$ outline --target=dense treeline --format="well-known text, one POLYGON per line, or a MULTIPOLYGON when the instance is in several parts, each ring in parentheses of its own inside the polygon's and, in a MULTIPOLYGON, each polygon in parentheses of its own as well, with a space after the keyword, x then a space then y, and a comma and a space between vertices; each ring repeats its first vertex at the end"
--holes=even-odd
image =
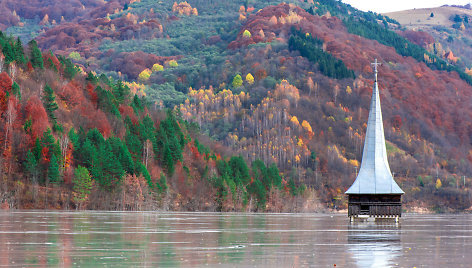
POLYGON ((323 41, 306 33, 304 33, 299 30, 292 28, 292 34, 290 37, 288 44, 290 50, 294 50, 299 51, 301 55, 307 58, 312 62, 318 65, 320 72, 329 77, 338 79, 349 78, 355 78, 354 71, 348 69, 342 61, 336 58, 322 49, 323 41))
POLYGON ((0 202, 14 206, 20 200, 29 199, 29 207, 42 202, 44 207, 55 206, 89 208, 139 209, 142 202, 155 204, 150 207, 159 207, 158 203, 165 199, 174 198, 188 208, 210 204, 205 209, 220 210, 236 210, 247 209, 266 210, 266 200, 275 200, 269 196, 275 191, 288 198, 301 194, 304 189, 295 187, 293 182, 283 183, 279 171, 275 165, 267 166, 261 161, 253 162, 251 171, 242 157, 230 157, 231 153, 226 152, 224 157, 209 148, 212 142, 200 143, 198 127, 187 122, 170 109, 165 113, 153 109, 146 97, 137 95, 124 83, 103 75, 97 76, 91 72, 85 73, 68 58, 40 52, 35 41, 30 41, 26 54, 20 40, 0 34, 0 44, 7 57, 0 65, 8 71, 0 74, 1 116, 0 140, 2 144, 1 173, 6 178, 0 186, 0 202), (11 198, 12 185, 21 185, 30 190, 11 198), (194 194, 204 192, 199 203, 192 205, 194 194), (61 203, 51 204, 50 193, 62 191, 54 200, 61 203), (104 205, 99 203, 112 198, 115 205, 104 205), (242 194, 240 199, 236 199, 236 191, 242 194), (69 200, 63 198, 64 193, 69 193, 69 200), (46 193, 37 193, 43 188, 46 193), (115 199, 123 198, 120 203, 115 199))
POLYGON ((430 67, 440 70, 445 70, 449 72, 456 71, 463 80, 472 86, 472 78, 467 74, 456 66, 448 64, 447 62, 430 53, 418 45, 412 43, 403 37, 381 25, 376 22, 371 22, 363 19, 359 19, 351 17, 348 17, 345 21, 346 28, 350 33, 362 36, 366 38, 376 40, 380 43, 389 46, 394 47, 398 54, 405 56, 410 56, 420 62, 425 62, 430 67))
MULTIPOLYGON (((396 21, 386 16, 371 12, 363 12, 353 8, 348 4, 333 0, 323 0, 315 7, 310 7, 307 11, 311 14, 324 15, 328 10, 331 14, 343 19, 348 32, 370 39, 376 40, 380 43, 389 46, 394 47, 397 52, 403 56, 412 56, 416 61, 424 62, 430 67, 439 70, 445 70, 449 72, 456 71, 463 80, 472 85, 472 78, 457 66, 449 64, 444 60, 439 58, 420 46, 412 43, 400 35, 393 31, 388 29, 389 23, 397 25, 401 25, 396 21)), ((455 15, 450 18, 454 23, 453 28, 459 28, 461 24, 468 26, 468 17, 455 15)))
MULTIPOLYGON (((343 193, 354 179, 354 171, 361 160, 365 118, 370 98, 372 70, 369 63, 376 57, 389 62, 381 68, 382 87, 389 90, 382 91, 382 96, 387 136, 391 144, 389 151, 389 160, 398 180, 406 191, 419 191, 424 197, 430 194, 423 188, 416 188, 415 179, 418 175, 430 174, 439 162, 440 181, 447 181, 442 187, 449 188, 453 172, 470 174, 470 166, 462 153, 455 151, 454 157, 448 153, 448 144, 458 140, 455 132, 461 127, 445 131, 450 137, 438 141, 436 135, 449 119, 450 111, 457 109, 438 100, 449 100, 451 94, 463 94, 458 89, 469 85, 455 76, 432 70, 411 57, 404 57, 382 44, 348 33, 342 20, 325 14, 321 16, 310 16, 298 8, 287 4, 266 8, 247 19, 230 49, 237 49, 237 55, 230 57, 230 64, 240 66, 238 75, 232 72, 232 87, 229 91, 224 83, 218 87, 189 90, 189 100, 179 107, 186 119, 196 122, 211 135, 231 146, 245 157, 260 157, 266 164, 275 163, 287 178, 294 178, 294 182, 304 182, 317 190, 318 197, 329 206, 343 207, 343 193), (302 30, 301 37, 311 36, 323 39, 314 43, 355 70, 358 75, 355 79, 331 79, 319 71, 319 67, 306 58, 287 51, 292 26, 302 30), (285 79, 293 86, 281 86, 287 82, 278 83, 279 79, 285 79), (312 132, 303 127, 303 121, 309 122, 312 132), (442 155, 432 148, 440 143, 442 155), (430 129, 431 118, 441 118, 441 123, 434 119, 430 129), (269 81, 275 79, 274 87, 269 81), (438 98, 435 93, 445 97, 438 98), (452 160, 451 156, 461 160, 452 160)), ((447 206, 463 210, 467 205, 467 199, 454 200, 447 197, 447 206)), ((423 204, 435 204, 439 199, 432 198, 423 204)), ((408 194, 407 200, 410 204, 418 202, 408 194)), ((460 184, 461 192, 467 192, 467 188, 460 184)), ((467 133, 466 128, 459 133, 467 133)), ((229 68, 222 68, 228 72, 229 68)))
POLYGON ((378 20, 383 21, 384 24, 391 23, 397 25, 401 25, 397 21, 387 16, 370 11, 366 12, 361 11, 352 7, 351 5, 334 0, 321 0, 317 1, 317 5, 312 6, 306 10, 307 12, 313 15, 317 15, 321 16, 326 14, 327 11, 332 15, 342 18, 353 16, 362 18, 365 20, 375 22, 378 20))
MULTIPOLYGON (((383 111, 390 163, 399 183, 407 193, 405 201, 415 204, 421 195, 427 199, 424 206, 438 205, 459 209, 468 208, 470 176, 457 185, 457 177, 471 175, 469 107, 468 85, 455 75, 434 71, 412 57, 403 57, 390 47, 347 32, 343 21, 352 16, 359 20, 373 23, 377 32, 396 25, 394 21, 379 14, 362 12, 338 1, 265 1, 214 1, 192 0, 187 2, 193 9, 173 10, 173 1, 140 0, 132 3, 112 1, 99 3, 99 8, 72 21, 49 14, 36 31, 35 20, 7 31, 23 38, 31 31, 37 33, 39 46, 45 50, 42 54, 35 42, 5 36, 1 51, 8 56, 8 63, 1 64, 0 86, 4 88, 0 129, 1 167, 9 186, 0 200, 15 200, 13 196, 37 196, 20 202, 27 204, 42 200, 33 207, 50 207, 59 198, 63 204, 91 209, 140 209, 139 203, 153 204, 146 209, 243 211, 251 210, 288 211, 289 206, 275 209, 274 203, 293 204, 293 200, 306 200, 308 194, 317 191, 312 203, 321 202, 329 207, 346 207, 344 192, 353 180, 360 161, 372 80, 371 61, 376 57, 385 63, 380 70, 383 111), (28 44, 23 53, 25 63, 14 49, 21 41, 28 44), (72 195, 72 201, 45 193, 64 190, 62 196, 72 195), (353 75, 346 65, 357 74, 356 79, 332 79, 353 75), (173 112, 164 112, 162 108, 176 106, 173 112), (199 128, 218 143, 201 135, 199 128), (301 47, 290 51, 290 42, 301 47), (417 184, 417 176, 422 176, 424 183, 417 184), (301 30, 296 34, 292 33, 291 27, 301 30), (98 76, 92 70, 106 73, 98 76)), ((388 42, 396 36, 380 35, 388 42)))

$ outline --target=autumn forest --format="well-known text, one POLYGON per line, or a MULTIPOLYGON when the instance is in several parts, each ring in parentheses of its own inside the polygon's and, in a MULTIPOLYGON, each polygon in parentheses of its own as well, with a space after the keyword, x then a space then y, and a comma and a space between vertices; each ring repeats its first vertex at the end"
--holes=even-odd
MULTIPOLYGON (((344 193, 354 180, 360 165, 373 82, 371 63, 376 57, 383 65, 379 68, 379 84, 388 158, 395 179, 404 191, 404 208, 408 211, 425 210, 435 212, 468 211, 472 206, 472 78, 465 53, 462 61, 438 50, 447 49, 426 32, 407 30, 395 20, 379 14, 361 11, 335 0, 247 1, 192 0, 184 2, 141 0, 100 0, 44 1, 8 0, 1 3, 0 29, 0 207, 5 208, 132 210, 307 212, 345 209, 348 203, 344 193)), ((451 31, 468 31, 455 27, 451 31)))

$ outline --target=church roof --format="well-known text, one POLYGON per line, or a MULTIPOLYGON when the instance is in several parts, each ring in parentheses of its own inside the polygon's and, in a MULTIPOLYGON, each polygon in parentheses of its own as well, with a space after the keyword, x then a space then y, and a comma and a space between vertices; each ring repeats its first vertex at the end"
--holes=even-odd
POLYGON ((387 157, 383 124, 378 86, 377 81, 377 60, 375 60, 375 79, 367 127, 361 166, 357 177, 353 184, 346 192, 346 194, 402 194, 404 193, 394 180, 390 170, 387 157))

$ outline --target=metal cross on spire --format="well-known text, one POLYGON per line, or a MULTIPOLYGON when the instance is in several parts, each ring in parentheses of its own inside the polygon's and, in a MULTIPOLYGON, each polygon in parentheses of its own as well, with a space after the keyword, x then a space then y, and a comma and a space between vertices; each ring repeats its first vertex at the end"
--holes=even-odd
POLYGON ((374 66, 375 78, 375 82, 377 82, 377 72, 378 74, 377 66, 381 65, 381 63, 377 62, 377 60, 375 57, 375 62, 370 64, 374 66))

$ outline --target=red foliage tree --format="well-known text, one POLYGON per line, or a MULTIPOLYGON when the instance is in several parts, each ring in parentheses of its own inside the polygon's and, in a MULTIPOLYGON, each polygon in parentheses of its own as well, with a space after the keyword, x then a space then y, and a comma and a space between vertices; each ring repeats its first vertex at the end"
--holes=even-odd
POLYGON ((1 120, 1 124, 3 132, 0 137, 1 141, 2 149, 1 147, 3 157, 5 170, 9 175, 12 170, 14 156, 13 147, 13 139, 15 135, 15 130, 21 129, 21 125, 20 120, 18 113, 21 107, 18 101, 14 96, 10 96, 7 101, 7 109, 3 113, 1 120))
POLYGON ((404 31, 400 31, 399 33, 406 38, 412 42, 423 47, 425 47, 429 44, 430 44, 434 43, 434 39, 431 35, 424 31, 419 31, 408 30, 404 31))
POLYGON ((98 96, 94 89, 94 86, 90 83, 88 83, 86 89, 87 92, 89 96, 90 100, 95 107, 97 106, 98 100, 98 96))
POLYGON ((131 120, 133 124, 138 124, 138 119, 132 108, 133 107, 131 107, 127 105, 121 104, 119 107, 120 114, 122 115, 122 118, 126 118, 128 116, 131 120))
POLYGON ((400 116, 399 115, 395 115, 392 120, 393 127, 397 130, 401 129, 403 122, 402 124, 402 120, 400 116))
POLYGON ((26 114, 26 119, 31 121, 31 126, 30 133, 33 142, 37 137, 40 137, 49 126, 48 117, 43 105, 41 101, 37 96, 32 96, 28 101, 25 108, 26 114))
POLYGON ((81 89, 77 82, 73 81, 71 81, 60 89, 57 95, 69 105, 73 107, 83 102, 84 101, 84 97, 81 89))
POLYGON ((50 53, 44 53, 43 56, 43 60, 48 66, 49 68, 53 67, 48 65, 49 64, 49 60, 50 58, 52 62, 57 70, 60 70, 61 68, 61 64, 55 55, 51 55, 50 53))
POLYGON ((7 108, 7 100, 8 102, 7 93, 8 95, 11 91, 12 85, 12 81, 8 74, 4 72, 3 71, 0 75, 0 107, 2 114, 7 108))
POLYGON ((87 122, 86 127, 88 129, 97 128, 105 138, 108 138, 111 134, 111 126, 104 112, 100 110, 95 109, 89 102, 84 102, 80 107, 79 111, 82 116, 83 117, 87 118, 87 122))
POLYGON ((32 62, 28 62, 27 64, 27 68, 28 72, 32 72, 34 69, 31 63, 32 62))

